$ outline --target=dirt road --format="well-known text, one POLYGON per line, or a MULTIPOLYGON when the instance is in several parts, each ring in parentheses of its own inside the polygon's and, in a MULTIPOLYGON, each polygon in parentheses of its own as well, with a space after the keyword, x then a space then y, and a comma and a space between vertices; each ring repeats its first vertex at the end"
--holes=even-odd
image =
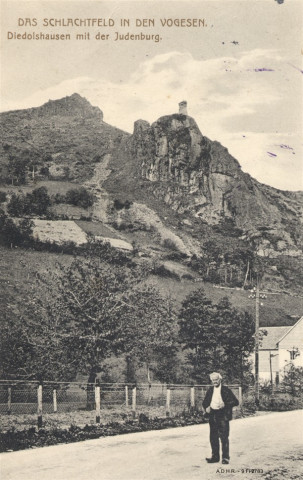
POLYGON ((187 480, 198 479, 203 480, 234 479, 249 480, 254 479, 277 480, 281 479, 294 480, 302 478, 303 411, 291 411, 293 412, 274 413, 231 421, 231 464, 226 466, 219 463, 210 465, 205 462, 205 457, 209 455, 208 424, 159 431, 131 434, 86 441, 75 444, 62 445, 2 454, 1 459, 2 480, 154 480, 158 479, 173 480, 187 480))

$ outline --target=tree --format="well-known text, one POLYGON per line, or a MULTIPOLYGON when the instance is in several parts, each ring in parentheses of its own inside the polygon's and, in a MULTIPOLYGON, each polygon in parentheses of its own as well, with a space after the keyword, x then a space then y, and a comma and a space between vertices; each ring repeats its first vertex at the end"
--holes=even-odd
POLYGON ((165 382, 172 382, 174 379, 174 364, 177 347, 176 340, 176 315, 173 308, 171 300, 163 297, 155 287, 151 286, 140 287, 124 295, 124 300, 127 304, 128 308, 124 315, 123 322, 123 349, 126 354, 126 360, 127 364, 126 369, 129 375, 126 381, 135 381, 135 373, 134 364, 139 366, 146 365, 147 381, 151 381, 150 371, 154 371, 158 379, 165 382))
POLYGON ((25 199, 26 203, 26 207, 24 211, 25 214, 30 214, 43 215, 47 213, 47 208, 51 205, 51 201, 46 187, 42 186, 33 190, 32 192, 27 194, 25 199))
POLYGON ((183 301, 179 317, 179 338, 184 350, 189 350, 188 357, 189 363, 193 364, 193 375, 196 380, 206 382, 208 375, 211 370, 216 370, 220 363, 220 357, 217 351, 219 346, 218 337, 220 334, 215 324, 215 309, 211 301, 205 295, 203 289, 193 292, 183 301))
MULTIPOLYGON (((221 307, 224 299, 218 305, 218 313, 222 314, 220 323, 225 325, 224 331, 225 337, 222 343, 225 358, 224 367, 224 372, 227 380, 235 382, 239 382, 242 386, 246 387, 251 382, 252 378, 251 373, 250 356, 254 349, 255 342, 254 338, 255 328, 254 317, 245 311, 243 312, 231 307, 230 303, 225 301, 225 307, 222 312, 221 307)), ((262 332, 260 332, 260 339, 262 336, 262 332)))
POLYGON ((1 208, 0 211, 0 239, 3 244, 10 246, 17 245, 26 245, 30 241, 34 224, 30 219, 22 219, 19 223, 15 223, 12 219, 7 216, 1 208))
POLYGON ((42 175, 48 177, 49 175, 49 167, 47 166, 44 166, 40 167, 40 172, 39 170, 40 175, 42 175))
POLYGON ((33 190, 32 192, 25 195, 20 195, 12 194, 12 195, 7 208, 9 214, 14 217, 20 217, 23 215, 43 215, 47 213, 48 208, 51 204, 51 200, 48 194, 46 187, 40 187, 33 190))
POLYGON ((86 209, 88 207, 93 205, 94 198, 92 194, 83 187, 82 187, 78 189, 72 189, 68 190, 65 196, 65 199, 66 203, 73 204, 71 205, 79 206, 86 209))
POLYGON ((206 296, 203 290, 192 292, 183 302, 179 317, 179 323, 180 327, 179 336, 184 349, 189 350, 188 359, 193 366, 193 374, 196 380, 206 382, 211 371, 221 371, 229 381, 238 381, 243 384, 250 368, 249 358, 254 346, 254 320, 247 312, 241 312, 232 307, 227 297, 222 298, 215 306, 206 296))
POLYGON ((56 270, 49 271, 43 276, 36 276, 36 281, 32 286, 26 307, 21 316, 16 315, 16 329, 18 336, 12 337, 10 347, 13 352, 17 349, 20 353, 13 369, 6 368, 6 372, 18 376, 20 372, 49 380, 73 380, 78 372, 85 373, 95 379, 96 373, 100 368, 103 359, 112 354, 119 351, 121 335, 121 320, 124 306, 120 294, 127 282, 126 268, 115 269, 108 264, 101 265, 97 262, 90 259, 79 259, 73 261, 69 267, 58 265, 56 270), (31 352, 27 356, 21 352, 31 352))
MULTIPOLYGON (((40 318, 35 319, 21 316, 18 314, 12 315, 3 316, 0 326, 1 368, 0 372, 2 378, 27 379, 36 379, 58 380, 63 379, 67 381, 74 379, 75 371, 74 367, 69 358, 69 353, 65 347, 64 342, 56 340, 55 325, 40 318)), ((35 303, 35 299, 27 299, 28 304, 27 307, 31 306, 35 303)), ((11 309, 16 307, 10 304, 11 309)))
MULTIPOLYGON (((24 335, 24 329, 22 323, 15 313, 11 311, 9 313, 4 310, 2 313, 0 325, 0 378, 10 378, 12 377, 16 379, 23 378, 31 378, 31 373, 27 368, 28 365, 32 363, 32 360, 35 354, 33 347, 24 335)), ((11 305, 8 305, 9 310, 11 310, 11 305)))
POLYGON ((303 367, 297 367, 292 363, 289 364, 282 381, 282 385, 286 387, 291 394, 291 395, 296 396, 300 396, 302 395, 303 385, 303 367))
POLYGON ((92 259, 86 259, 75 259, 69 267, 59 266, 55 273, 48 272, 49 277, 38 279, 38 288, 29 309, 29 329, 37 340, 37 345, 43 343, 45 352, 41 374, 48 377, 56 377, 58 373, 57 369, 53 367, 53 349, 58 352, 59 358, 63 358, 62 367, 59 371, 61 379, 66 378, 66 373, 75 375, 79 372, 85 373, 94 379, 100 368, 102 361, 110 355, 121 350, 121 330, 123 313, 126 307, 120 293, 125 289, 128 282, 127 272, 123 268, 115 269, 108 264, 100 264, 92 259), (68 352, 67 356, 63 352, 68 352))
POLYGON ((28 166, 29 161, 28 158, 22 157, 17 157, 9 155, 8 172, 8 177, 11 181, 12 185, 16 184, 17 185, 24 184, 26 180, 26 174, 28 166))
POLYGON ((7 212, 13 217, 20 217, 24 214, 25 202, 25 196, 23 195, 18 195, 14 193, 13 193, 8 204, 7 208, 7 212))

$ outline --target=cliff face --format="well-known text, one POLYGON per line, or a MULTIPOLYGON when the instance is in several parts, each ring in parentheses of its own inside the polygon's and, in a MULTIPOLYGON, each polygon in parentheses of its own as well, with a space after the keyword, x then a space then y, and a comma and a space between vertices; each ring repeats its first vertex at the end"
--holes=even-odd
POLYGON ((193 118, 180 114, 161 117, 151 125, 141 120, 135 123, 134 132, 130 140, 132 157, 136 157, 141 176, 153 184, 152 188, 154 195, 162 199, 178 213, 193 216, 211 224, 217 224, 224 218, 229 217, 250 238, 258 239, 259 253, 265 255, 273 251, 281 253, 288 249, 288 254, 297 255, 302 244, 302 224, 301 220, 302 210, 302 198, 299 194, 283 192, 261 184, 242 171, 239 164, 220 143, 210 140, 202 134, 193 118))
POLYGON ((239 163, 229 155, 227 151, 216 142, 212 142, 202 135, 194 119, 184 115, 177 114, 169 116, 162 117, 150 126, 142 122, 135 124, 133 139, 133 151, 137 153, 141 162, 141 176, 153 182, 161 183, 156 187, 159 194, 164 196, 165 201, 180 213, 187 211, 212 223, 216 223, 224 210, 228 214, 225 198, 228 193, 241 176, 241 169, 239 163), (165 185, 165 189, 160 188, 165 185))

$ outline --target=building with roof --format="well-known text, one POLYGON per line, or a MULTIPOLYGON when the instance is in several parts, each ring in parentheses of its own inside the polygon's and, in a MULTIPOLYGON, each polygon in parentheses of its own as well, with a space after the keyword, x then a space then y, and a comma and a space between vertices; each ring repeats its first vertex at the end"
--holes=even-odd
POLYGON ((267 334, 263 336, 261 344, 259 348, 259 377, 262 382, 268 380, 277 383, 283 378, 290 365, 294 365, 296 367, 303 367, 303 316, 292 326, 265 327, 261 329, 267 332, 267 334))

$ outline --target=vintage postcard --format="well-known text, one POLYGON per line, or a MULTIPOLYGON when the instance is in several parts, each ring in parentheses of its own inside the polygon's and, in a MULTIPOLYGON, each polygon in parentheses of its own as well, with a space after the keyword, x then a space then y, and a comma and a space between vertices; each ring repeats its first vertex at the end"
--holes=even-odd
POLYGON ((3 480, 136 480, 299 479, 302 460, 303 310, 303 287, 302 40, 302 0, 116 0, 1 0, 0 291, 1 364, 0 369, 1 472, 3 480))

